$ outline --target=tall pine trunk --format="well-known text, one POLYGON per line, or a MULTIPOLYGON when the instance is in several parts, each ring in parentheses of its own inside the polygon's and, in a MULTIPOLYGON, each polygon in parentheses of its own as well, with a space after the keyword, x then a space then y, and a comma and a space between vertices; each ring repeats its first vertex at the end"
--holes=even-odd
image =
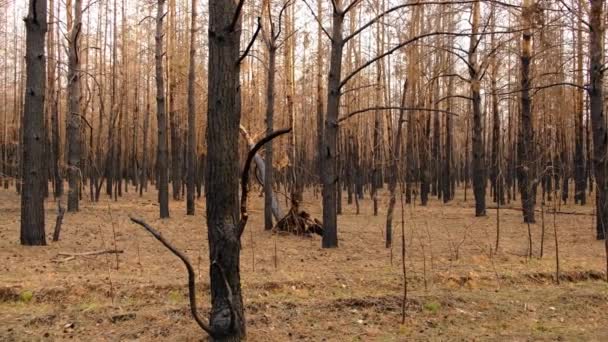
POLYGON ((212 308, 210 315, 210 325, 217 332, 222 332, 216 341, 240 341, 245 335, 245 321, 240 279, 240 252, 241 248, 238 229, 239 215, 239 160, 238 145, 239 125, 241 117, 240 70, 240 41, 241 25, 236 0, 209 0, 209 27, 208 106, 206 188, 206 217, 208 230, 212 308))
POLYGON ((26 87, 22 131, 23 143, 21 160, 23 167, 21 195, 21 232, 20 239, 22 245, 46 245, 43 187, 44 161, 44 115, 46 66, 45 53, 45 36, 47 29, 47 0, 30 0, 28 14, 25 19, 26 29, 26 87))
POLYGON ((188 84, 188 139, 187 162, 187 215, 194 215, 195 211, 195 205, 194 201, 195 195, 196 157, 196 110, 195 87, 195 57, 196 49, 195 45, 196 23, 196 12, 197 0, 192 0, 191 6, 192 8, 191 20, 190 41, 189 61, 188 84))
POLYGON ((606 227, 608 227, 608 182, 607 175, 608 162, 606 155, 608 152, 608 135, 606 129, 606 120, 604 114, 603 91, 604 33, 603 14, 604 0, 591 0, 590 17, 589 60, 590 85, 589 89, 591 120, 593 135, 593 159, 594 173, 596 184, 596 235, 597 239, 605 239, 606 235, 606 227))
POLYGON ((163 27, 164 8, 165 0, 158 0, 157 17, 156 15, 155 57, 156 61, 157 113, 158 139, 157 144, 157 169, 159 181, 158 187, 159 191, 160 218, 169 218, 168 193, 168 174, 167 161, 168 157, 167 138, 167 120, 165 110, 165 92, 164 88, 163 57, 163 27))

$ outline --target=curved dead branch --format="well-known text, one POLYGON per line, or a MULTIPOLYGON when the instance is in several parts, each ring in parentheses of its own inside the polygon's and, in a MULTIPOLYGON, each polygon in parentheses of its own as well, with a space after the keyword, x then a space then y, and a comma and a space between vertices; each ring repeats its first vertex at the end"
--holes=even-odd
POLYGON ((204 322, 198 314, 198 310, 196 304, 196 296, 195 275, 194 270, 187 256, 176 248, 162 236, 163 235, 141 219, 135 218, 130 216, 130 220, 146 229, 151 234, 184 263, 187 269, 188 275, 188 283, 190 307, 193 317, 199 326, 203 330, 212 337, 216 337, 216 334, 211 327, 204 322))
POLYGON ((240 238, 245 228, 248 219, 247 206, 249 172, 251 165, 253 159, 257 152, 267 143, 279 136, 290 132, 292 128, 285 128, 273 132, 268 135, 257 142, 249 152, 245 163, 241 177, 241 218, 239 224, 239 238, 240 238))

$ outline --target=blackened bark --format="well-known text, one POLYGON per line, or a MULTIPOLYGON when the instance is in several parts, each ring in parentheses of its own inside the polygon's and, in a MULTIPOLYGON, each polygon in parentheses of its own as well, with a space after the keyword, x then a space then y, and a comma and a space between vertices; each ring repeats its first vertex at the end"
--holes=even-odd
POLYGON ((603 64, 604 62, 603 45, 604 35, 603 14, 604 0, 591 0, 590 17, 589 55, 590 59, 589 63, 590 85, 589 89, 591 120, 593 135, 593 164, 595 173, 596 189, 596 235, 597 239, 605 239, 606 235, 606 227, 608 227, 608 184, 607 173, 608 161, 606 156, 608 151, 608 136, 606 128, 606 120, 604 114, 603 91, 603 64))
POLYGON ((235 14, 237 10, 237 1, 209 0, 209 23, 208 108, 206 186, 206 206, 210 261, 220 267, 210 267, 210 284, 212 300, 212 309, 210 315, 210 324, 213 330, 221 334, 213 340, 220 341, 240 341, 245 335, 245 320, 240 280, 240 268, 239 209, 239 163, 238 144, 239 126, 241 115, 241 103, 239 71, 241 20, 235 14), (227 291, 226 281, 231 291, 227 291))
MULTIPOLYGON (((272 28, 270 35, 270 41, 267 42, 268 46, 268 56, 269 60, 266 87, 266 135, 271 134, 274 129, 274 97, 275 85, 276 63, 276 49, 274 35, 274 31, 272 28)), ((264 224, 265 230, 271 230, 273 226, 272 213, 273 185, 274 180, 273 157, 273 147, 272 140, 265 145, 265 150, 264 197, 264 224)))
POLYGON ((45 36, 47 29, 47 0, 30 0, 29 4, 28 15, 25 19, 26 29, 26 87, 24 108, 22 158, 23 172, 22 176, 23 184, 21 190, 21 226, 20 239, 22 245, 46 245, 43 187, 44 161, 44 114, 46 66, 45 52, 45 36))
POLYGON ((67 170, 69 187, 68 194, 68 201, 67 212, 75 212, 79 210, 80 187, 80 179, 82 174, 81 165, 81 149, 82 145, 80 128, 81 124, 80 101, 80 80, 79 39, 81 28, 81 0, 75 0, 74 5, 74 20, 71 28, 69 42, 68 91, 67 137, 68 141, 68 165, 67 170))
POLYGON ((191 22, 189 61, 188 86, 188 130, 187 165, 187 215, 194 215, 195 211, 195 204, 194 200, 195 196, 196 158, 196 121, 195 76, 195 57, 196 49, 195 45, 196 23, 196 12, 197 0, 192 0, 191 9, 192 7, 191 22))
POLYGON ((157 94, 156 98, 157 106, 158 136, 157 145, 157 169, 159 181, 158 183, 160 210, 160 218, 169 218, 168 193, 168 178, 167 157, 168 153, 167 142, 167 121, 165 111, 165 97, 163 64, 162 60, 163 56, 163 21, 165 0, 158 0, 158 4, 156 22, 156 34, 155 38, 156 44, 155 50, 156 68, 156 80, 157 94))
MULTIPOLYGON (((322 162, 322 171, 321 175, 323 187, 322 193, 323 197, 323 224, 324 226, 322 244, 322 248, 331 248, 338 247, 337 224, 337 190, 336 188, 338 179, 337 167, 338 121, 341 93, 340 85, 341 81, 343 42, 343 33, 344 13, 334 11, 333 19, 330 64, 330 68, 328 78, 327 112, 326 113, 323 138, 323 146, 321 158, 322 162)), ((336 1, 339 5, 341 1, 336 1)))
POLYGON ((481 99, 480 91, 482 74, 481 76, 478 69, 477 54, 478 42, 479 38, 477 34, 479 26, 480 6, 480 2, 475 2, 473 5, 472 33, 469 52, 469 65, 470 83, 473 113, 472 136, 472 153, 473 157, 472 164, 472 174, 473 188, 475 200, 475 216, 486 216, 485 192, 486 184, 485 153, 483 141, 481 99))
POLYGON ((522 49, 520 58, 521 66, 521 107, 518 146, 518 175, 523 213, 523 218, 525 223, 534 223, 535 219, 534 215, 536 182, 534 179, 534 150, 534 142, 533 119, 531 108, 530 88, 531 84, 530 72, 531 52, 533 1, 527 0, 524 1, 523 18, 525 31, 523 33, 522 49))

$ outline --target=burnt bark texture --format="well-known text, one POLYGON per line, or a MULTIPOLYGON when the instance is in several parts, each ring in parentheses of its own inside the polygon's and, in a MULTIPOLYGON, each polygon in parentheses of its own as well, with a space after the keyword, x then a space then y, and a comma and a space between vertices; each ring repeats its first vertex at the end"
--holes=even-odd
POLYGON ((68 113, 67 118, 68 160, 67 172, 69 188, 68 193, 68 201, 67 212, 77 212, 79 209, 80 187, 80 179, 82 174, 81 165, 81 149, 82 145, 81 138, 80 87, 80 79, 79 38, 81 30, 81 13, 82 4, 80 0, 74 0, 74 19, 71 27, 69 36, 68 75, 68 113))
POLYGON ((478 62, 477 51, 479 44, 479 38, 478 34, 480 13, 480 2, 475 2, 472 6, 472 33, 470 42, 469 57, 470 88, 471 92, 473 115, 472 132, 472 175, 473 189, 475 200, 475 216, 486 216, 485 191, 486 180, 485 159, 485 153, 483 141, 481 98, 480 91, 482 74, 480 75, 478 62))
POLYGON ((44 115, 46 66, 45 51, 45 36, 47 29, 47 0, 29 0, 28 14, 25 19, 26 31, 26 85, 23 118, 22 172, 21 203, 21 226, 20 239, 22 245, 46 245, 45 227, 43 181, 44 165, 44 115))
POLYGON ((194 215, 195 211, 195 196, 196 160, 196 115, 195 82, 195 57, 196 49, 195 44, 197 12, 196 12, 197 0, 192 0, 191 28, 190 37, 189 65, 188 78, 188 128, 187 173, 187 193, 186 197, 187 215, 194 215))
POLYGON ((158 127, 157 154, 158 193, 160 208, 160 218, 169 218, 168 191, 168 169, 167 164, 168 160, 167 133, 167 120, 165 110, 165 91, 164 87, 163 56, 163 24, 165 0, 158 0, 157 14, 156 19, 155 53, 156 67, 156 83, 157 93, 156 97, 157 107, 157 123, 158 127))
POLYGON ((523 218, 525 223, 534 223, 535 219, 534 208, 535 206, 536 182, 533 175, 535 170, 533 116, 531 108, 531 99, 530 94, 531 82, 530 71, 532 43, 531 42, 533 34, 532 30, 534 7, 534 2, 530 0, 525 0, 522 15, 524 29, 522 38, 520 62, 521 72, 521 98, 520 121, 518 143, 518 162, 517 166, 523 213, 523 218))
POLYGON ((208 106, 206 188, 206 216, 208 231, 210 266, 210 286, 212 301, 212 309, 210 315, 210 326, 217 334, 214 341, 239 341, 245 337, 245 320, 240 279, 239 198, 239 160, 238 147, 239 125, 241 117, 240 70, 240 36, 241 30, 240 7, 236 0, 209 0, 209 25, 208 106))
POLYGON ((604 4, 604 0, 590 0, 590 7, 589 64, 590 83, 589 90, 591 122, 593 134, 593 162, 596 185, 596 235, 597 239, 605 239, 606 235, 606 228, 608 224, 608 210, 607 201, 608 185, 607 172, 608 162, 607 158, 608 146, 608 136, 606 128, 606 120, 604 115, 603 92, 603 69, 604 57, 603 50, 604 46, 603 42, 604 38, 603 10, 604 4))

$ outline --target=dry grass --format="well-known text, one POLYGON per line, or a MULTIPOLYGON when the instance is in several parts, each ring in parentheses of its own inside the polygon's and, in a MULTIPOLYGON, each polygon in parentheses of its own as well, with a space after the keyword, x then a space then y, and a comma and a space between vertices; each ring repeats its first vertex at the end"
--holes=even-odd
MULTIPOLYGON (((496 212, 490 209, 486 218, 473 218, 472 200, 465 202, 459 198, 446 206, 434 199, 428 207, 406 207, 406 240, 409 293, 406 322, 401 326, 401 298, 403 282, 400 269, 400 209, 396 211, 395 247, 392 251, 384 248, 385 212, 373 217, 369 199, 362 201, 361 216, 344 201, 344 214, 339 219, 340 249, 321 250, 319 237, 303 238, 271 234, 262 230, 261 199, 252 193, 251 218, 244 237, 241 263, 249 341, 304 341, 505 340, 514 341, 537 340, 608 340, 608 285, 603 281, 605 260, 602 242, 594 241, 593 215, 557 215, 562 265, 562 285, 554 284, 554 253, 552 215, 546 214, 545 256, 538 259, 541 224, 532 225, 534 258, 528 261, 528 228, 521 223, 521 211, 501 210, 501 250, 495 255, 489 251, 495 238, 496 212), (278 257, 275 269, 275 243, 278 257)), ((209 308, 208 283, 208 253, 204 220, 204 201, 197 202, 197 216, 186 217, 184 202, 171 202, 171 219, 159 221, 154 192, 140 198, 131 191, 116 203, 103 198, 97 205, 84 200, 80 214, 66 214, 61 241, 42 248, 26 248, 19 245, 19 201, 13 191, 0 190, 0 341, 58 340, 123 341, 196 341, 205 339, 188 314, 184 266, 143 230, 128 221, 129 214, 143 217, 189 255, 199 274, 199 306, 205 311, 209 308), (118 269, 115 255, 80 257, 61 263, 58 252, 85 252, 113 247, 113 224, 118 248, 125 251, 118 258, 118 269)), ((321 216, 319 200, 310 193, 303 207, 317 217, 321 216)), ((52 226, 55 218, 54 202, 47 203, 47 226, 52 226)), ((561 210, 591 214, 593 208, 568 205, 561 210)))

